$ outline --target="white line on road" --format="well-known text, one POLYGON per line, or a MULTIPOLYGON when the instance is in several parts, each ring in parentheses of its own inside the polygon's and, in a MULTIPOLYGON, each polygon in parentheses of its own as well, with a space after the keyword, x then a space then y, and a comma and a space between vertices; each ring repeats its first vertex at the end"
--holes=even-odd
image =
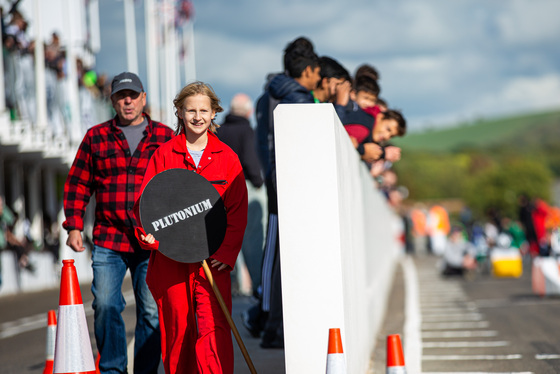
POLYGON ((453 342, 423 342, 423 348, 468 348, 491 347, 500 347, 509 345, 509 341, 481 341, 477 342, 461 341, 455 341, 453 342))
POLYGON ((465 296, 465 295, 464 291, 458 288, 456 289, 440 288, 439 290, 437 289, 432 289, 429 291, 422 291, 419 293, 420 297, 424 298, 440 298, 442 297, 447 298, 452 297, 465 296))
POLYGON ((41 314, 12 321, 3 323, 0 326, 0 339, 8 338, 25 332, 34 330, 42 327, 46 328, 47 324, 47 318, 46 313, 41 313, 41 314))
POLYGON ((500 373, 492 372, 424 372, 421 374, 535 374, 532 372, 504 372, 500 373))
MULTIPOLYGON (((31 316, 23 317, 17 320, 5 322, 0 324, 0 339, 3 339, 15 336, 20 334, 38 329, 47 327, 47 312, 31 316)), ((123 295, 127 304, 132 306, 135 302, 133 291, 132 290, 124 293, 123 295)), ((83 306, 86 316, 89 316, 93 314, 93 310, 90 303, 86 303, 88 304, 83 306)))
POLYGON ((473 312, 477 312, 478 310, 477 308, 473 307, 425 307, 427 308, 422 308, 422 310, 423 314, 432 313, 450 313, 473 312))
POLYGON ((521 300, 513 302, 511 300, 503 299, 487 299, 485 300, 479 300, 475 303, 481 308, 495 308, 506 307, 508 308, 514 306, 516 307, 521 306, 546 305, 554 305, 560 303, 560 299, 533 299, 521 300))
POLYGON ((560 359, 560 354, 536 354, 535 357, 535 359, 540 360, 559 359, 560 359))
POLYGON ((493 330, 476 330, 474 331, 466 330, 464 331, 443 331, 423 332, 422 335, 423 338, 457 338, 478 337, 494 337, 498 335, 497 331, 493 330))
POLYGON ((405 286, 405 316, 404 333, 406 337, 404 351, 409 372, 414 373, 421 373, 421 364, 422 348, 420 335, 421 317, 418 292, 419 292, 418 279, 414 262, 410 257, 406 257, 401 263, 403 271, 405 286))
POLYGON ((459 301, 460 300, 452 301, 442 300, 438 302, 434 301, 429 302, 421 301, 421 309, 423 310, 433 308, 449 308, 451 307, 456 308, 467 309, 471 310, 477 306, 472 303, 465 300, 459 301))
POLYGON ((467 313, 459 314, 461 313, 453 314, 441 314, 439 313, 435 314, 427 313, 423 313, 423 317, 422 320, 427 322, 436 321, 455 321, 459 320, 470 321, 479 321, 483 319, 483 315, 479 313, 467 313))
POLYGON ((481 321, 477 322, 457 322, 435 323, 422 323, 422 330, 437 330, 460 329, 483 328, 489 327, 489 322, 485 321, 481 321))
POLYGON ((484 360, 515 360, 523 358, 521 354, 510 354, 508 355, 425 355, 421 358, 425 361, 461 361, 484 360))

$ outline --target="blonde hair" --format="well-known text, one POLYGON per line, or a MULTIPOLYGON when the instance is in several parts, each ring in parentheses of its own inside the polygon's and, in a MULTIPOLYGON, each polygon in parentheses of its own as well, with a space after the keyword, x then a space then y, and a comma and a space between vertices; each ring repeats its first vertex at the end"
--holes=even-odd
MULTIPOLYGON (((185 86, 176 96, 173 102, 175 109, 175 114, 178 120, 178 121, 175 133, 178 134, 184 129, 184 122, 178 115, 178 111, 183 109, 186 98, 200 94, 209 97, 211 104, 211 108, 216 114, 224 111, 220 104, 220 100, 217 96, 212 87, 204 82, 196 81, 185 86)), ((220 126, 212 120, 209 129, 214 134, 220 126)))

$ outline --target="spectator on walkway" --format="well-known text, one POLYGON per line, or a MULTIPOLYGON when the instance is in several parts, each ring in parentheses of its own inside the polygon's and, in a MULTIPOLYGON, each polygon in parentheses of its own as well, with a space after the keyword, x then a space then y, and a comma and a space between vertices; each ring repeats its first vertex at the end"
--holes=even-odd
POLYGON ((284 65, 285 73, 274 76, 266 88, 262 96, 258 99, 256 112, 259 156, 265 172, 265 181, 267 190, 269 215, 267 235, 264 253, 262 281, 263 288, 262 303, 262 308, 251 309, 249 316, 245 316, 245 325, 253 335, 258 336, 261 330, 261 319, 264 313, 268 312, 261 344, 262 348, 283 348, 281 285, 278 234, 278 212, 276 186, 276 173, 274 139, 274 126, 272 112, 278 103, 314 103, 315 99, 310 91, 316 88, 320 78, 320 66, 313 45, 309 39, 301 37, 288 44, 284 51, 284 65))
POLYGON ((386 159, 393 162, 400 159, 400 149, 393 147, 389 149, 384 149, 381 144, 395 136, 403 136, 406 132, 406 122, 400 112, 393 110, 381 111, 380 107, 376 105, 377 97, 380 91, 376 81, 367 75, 362 75, 355 80, 350 96, 352 100, 359 108, 353 111, 346 112, 343 123, 354 145, 365 162, 370 163, 380 159, 386 159))
POLYGON ((161 354, 157 306, 146 284, 149 253, 141 248, 133 233, 136 222, 132 209, 139 194, 140 188, 149 159, 159 146, 172 138, 173 132, 170 128, 153 120, 142 111, 146 103, 146 95, 139 77, 132 73, 124 72, 113 78, 111 99, 116 115, 113 119, 95 126, 88 130, 78 150, 64 187, 64 208, 66 219, 62 227, 68 231, 67 245, 76 252, 84 252, 82 233, 84 226, 84 214, 91 197, 95 195, 95 220, 93 232, 93 281, 92 285, 95 335, 100 358, 99 366, 102 373, 127 372, 127 339, 125 327, 121 314, 126 305, 121 290, 126 270, 130 269, 136 302, 137 322, 135 332, 134 373, 156 373, 161 354))
POLYGON ((429 209, 426 223, 426 227, 430 242, 430 248, 433 254, 440 256, 444 254, 447 242, 447 237, 450 232, 450 225, 448 212, 444 207, 438 204, 435 204, 429 209))
MULTIPOLYGON (((15 222, 15 218, 12 212, 8 207, 4 205, 3 197, 0 196, 0 252, 8 248, 8 235, 10 234, 11 228, 15 222)), ((0 260, 0 288, 2 284, 2 276, 1 269, 2 271, 1 257, 0 260)))
MULTIPOLYGON (((159 242, 139 226, 138 237, 143 248, 152 250, 147 275, 147 282, 157 303, 161 323, 162 357, 166 374, 224 373, 233 374, 234 356, 231 330, 210 283, 200 263, 179 263, 158 252, 159 242)), ((222 198, 227 215, 227 227, 224 240, 219 248, 208 260, 214 282, 218 287, 230 314, 232 309, 231 281, 230 273, 240 252, 247 221, 247 192, 241 164, 237 155, 214 135, 217 126, 214 122, 215 115, 223 110, 217 97, 211 87, 201 82, 195 82, 185 86, 173 100, 178 120, 176 137, 156 150, 147 167, 141 191, 156 173, 173 168, 180 168, 194 171, 210 181, 223 180, 227 183, 213 184, 222 198)), ((137 215, 139 203, 136 207, 137 215)))
POLYGON ((6 35, 9 35, 14 37, 17 45, 17 49, 21 51, 26 51, 29 46, 30 42, 29 38, 26 34, 28 23, 20 12, 14 9, 10 22, 6 27, 4 31, 6 35))
POLYGON ((461 226, 454 226, 450 229, 449 238, 445 245, 442 258, 443 262, 442 270, 442 274, 447 276, 456 275, 463 275, 467 271, 476 269, 476 248, 472 243, 467 240, 466 233, 461 226))
POLYGON ((414 244, 414 253, 427 253, 428 248, 427 247, 426 222, 426 213, 425 208, 422 203, 417 203, 411 210, 409 214, 412 222, 412 233, 414 244))
POLYGON ((537 256, 539 252, 539 248, 537 235, 533 219, 533 212, 535 208, 532 200, 526 194, 521 194, 518 198, 519 216, 519 220, 523 227, 525 234, 527 240, 529 245, 529 253, 532 257, 537 256))
POLYGON ((312 91, 317 103, 332 103, 341 121, 343 120, 350 97, 351 85, 351 78, 348 72, 339 62, 332 58, 325 56, 319 58, 320 78, 316 88, 312 91))
POLYGON ((509 217, 502 217, 502 227, 505 233, 507 233, 511 238, 511 245, 516 248, 520 250, 522 254, 528 253, 528 244, 523 230, 521 224, 517 220, 513 220, 509 217))
MULTIPOLYGON (((4 250, 10 250, 14 252, 18 268, 26 269, 32 272, 34 271, 34 266, 30 263, 28 254, 31 248, 31 243, 28 242, 25 237, 20 237, 13 232, 18 221, 18 214, 5 205, 4 200, 0 195, 0 251, 4 250)), ((0 286, 1 284, 1 261, 0 263, 0 286)))
POLYGON ((355 79, 357 79, 363 76, 367 76, 370 78, 374 79, 375 81, 379 81, 380 77, 380 75, 377 69, 373 66, 367 63, 365 63, 357 67, 355 74, 354 75, 355 79))
POLYGON ((232 149, 239 157, 247 184, 249 200, 248 207, 248 222, 243 241, 242 249, 243 259, 249 273, 251 281, 252 293, 256 295, 261 282, 261 268, 264 237, 263 219, 264 207, 260 198, 261 187, 264 183, 261 173, 261 167, 256 152, 254 132, 250 124, 249 119, 253 113, 253 105, 249 96, 239 92, 231 99, 230 110, 223 123, 217 131, 218 138, 232 149))

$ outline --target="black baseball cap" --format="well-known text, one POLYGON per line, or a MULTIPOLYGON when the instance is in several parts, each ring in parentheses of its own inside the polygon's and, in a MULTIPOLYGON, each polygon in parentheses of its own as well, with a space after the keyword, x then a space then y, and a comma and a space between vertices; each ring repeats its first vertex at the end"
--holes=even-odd
POLYGON ((112 91, 111 92, 111 96, 120 91, 125 90, 131 90, 139 93, 144 92, 142 83, 137 75, 133 73, 129 72, 124 72, 115 76, 112 81, 111 86, 112 91))

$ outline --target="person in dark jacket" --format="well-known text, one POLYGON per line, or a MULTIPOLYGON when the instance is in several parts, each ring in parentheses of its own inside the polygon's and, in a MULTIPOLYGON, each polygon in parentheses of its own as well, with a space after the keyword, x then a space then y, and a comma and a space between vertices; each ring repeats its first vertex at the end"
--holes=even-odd
POLYGON ((230 110, 223 123, 218 130, 217 134, 220 140, 227 144, 239 157, 245 177, 256 188, 261 187, 264 182, 261 173, 261 167, 256 152, 254 136, 254 132, 250 124, 249 119, 253 112, 253 106, 250 97, 242 93, 238 93, 232 99, 230 106, 230 110))
POLYGON ((261 162, 265 176, 265 181, 267 190, 269 218, 262 268, 262 295, 260 306, 252 309, 244 317, 244 324, 254 336, 258 336, 263 331, 261 347, 266 348, 283 348, 281 286, 278 235, 278 212, 276 186, 276 173, 274 139, 274 127, 272 112, 278 103, 313 103, 317 102, 312 93, 320 80, 320 72, 319 59, 310 40, 304 37, 300 37, 288 44, 284 51, 284 73, 269 76, 269 81, 262 96, 258 99, 256 111, 257 127, 257 145, 261 162), (268 314, 264 328, 259 322, 260 316, 268 314))
POLYGON ((346 112, 346 107, 350 99, 350 92, 352 87, 351 82, 352 80, 348 72, 339 62, 332 58, 327 56, 323 56, 319 58, 320 74, 321 78, 317 86, 313 91, 313 95, 320 103, 332 103, 342 123, 346 112))
POLYGON ((242 249, 243 259, 250 276, 253 295, 257 295, 261 280, 261 265, 265 225, 264 219, 265 191, 261 188, 264 182, 261 172, 261 167, 256 153, 254 132, 248 120, 253 113, 253 105, 249 96, 243 93, 238 93, 231 99, 230 110, 224 121, 217 131, 218 138, 230 147, 239 156, 247 184, 249 198, 248 209, 248 222, 243 241, 242 249))

